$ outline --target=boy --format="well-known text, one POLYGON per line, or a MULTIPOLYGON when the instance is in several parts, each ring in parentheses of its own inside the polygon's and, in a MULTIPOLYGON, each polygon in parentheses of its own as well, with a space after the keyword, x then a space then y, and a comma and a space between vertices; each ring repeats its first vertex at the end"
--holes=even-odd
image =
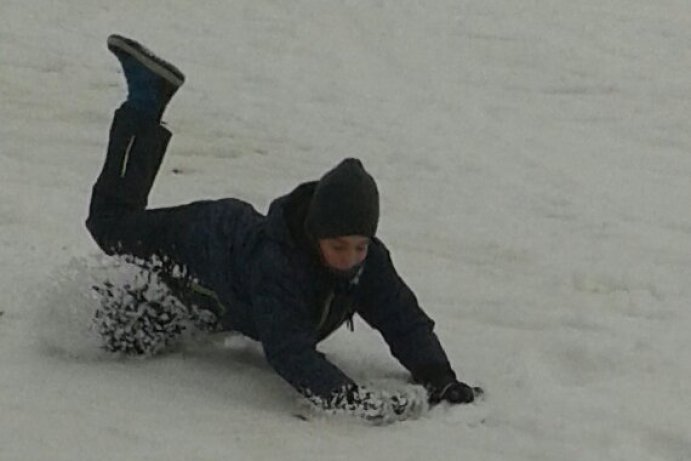
POLYGON ((148 196, 172 133, 160 124, 164 109, 184 80, 182 72, 135 41, 114 34, 108 38, 108 47, 121 62, 128 88, 128 98, 115 113, 104 167, 94 186, 87 226, 96 242, 107 254, 123 254, 145 259, 159 258, 177 267, 184 276, 173 277, 170 270, 167 279, 179 298, 202 310, 214 312, 221 329, 237 331, 261 342, 269 365, 290 384, 319 407, 328 410, 352 412, 377 421, 391 411, 401 420, 414 414, 419 403, 404 394, 390 393, 383 398, 358 385, 315 349, 318 343, 344 323, 350 323, 355 312, 382 334, 395 357, 429 393, 429 402, 471 403, 481 390, 459 382, 433 330, 433 322, 421 309, 415 296, 396 272, 385 245, 375 236, 380 212, 377 185, 358 159, 347 158, 317 181, 301 184, 294 191, 274 201, 265 217, 249 204, 236 199, 195 202, 177 207, 146 210, 148 196))

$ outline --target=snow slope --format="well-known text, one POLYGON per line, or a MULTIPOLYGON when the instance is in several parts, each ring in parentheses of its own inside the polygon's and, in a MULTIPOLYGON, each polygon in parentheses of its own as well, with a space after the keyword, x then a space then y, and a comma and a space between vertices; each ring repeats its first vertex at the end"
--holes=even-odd
MULTIPOLYGON (((691 79, 691 3, 680 0, 544 1, 474 0, 277 1, 272 0, 71 2, 3 0, 0 6, 0 310, 0 450, 1 460, 147 459, 156 460, 273 459, 416 460, 423 459, 536 460, 691 460, 690 352, 691 194, 691 79), (90 308, 88 268, 98 253, 83 226, 90 189, 103 159, 110 117, 125 93, 117 62, 105 49, 105 38, 112 31, 133 36, 178 65, 189 79, 170 106, 167 119, 175 135, 150 203, 157 207, 201 198, 238 196, 264 210, 271 199, 305 180, 314 179, 344 156, 358 155, 379 181, 383 204, 381 236, 392 249, 397 266, 437 324, 439 334, 463 379, 486 387, 488 400, 468 407, 438 407, 422 419, 379 428, 335 420, 296 420, 296 394, 266 366, 257 345, 236 337, 212 339, 152 360, 115 360, 98 356, 76 319, 90 308)), ((340 331, 322 349, 358 381, 371 382, 406 379, 376 334, 359 322, 354 333, 340 331)))

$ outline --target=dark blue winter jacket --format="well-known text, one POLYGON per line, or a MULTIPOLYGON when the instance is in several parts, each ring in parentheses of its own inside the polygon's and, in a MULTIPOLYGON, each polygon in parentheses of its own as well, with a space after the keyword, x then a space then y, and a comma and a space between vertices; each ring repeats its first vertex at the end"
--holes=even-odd
MULTIPOLYGON (((174 258, 186 266, 205 291, 213 294, 224 328, 235 330, 261 342, 268 362, 277 372, 300 392, 325 397, 353 381, 317 351, 317 344, 356 313, 382 334, 392 353, 417 381, 423 383, 442 382, 456 377, 433 330, 434 323, 421 309, 415 296, 395 271, 388 251, 382 242, 373 238, 361 273, 351 280, 340 280, 325 267, 302 232, 305 211, 317 182, 302 184, 291 193, 274 201, 265 217, 250 205, 237 199, 196 202, 175 208, 176 222, 165 227, 172 235, 156 235, 157 242, 168 241, 174 258)), ((160 209, 164 219, 166 210, 160 209)))

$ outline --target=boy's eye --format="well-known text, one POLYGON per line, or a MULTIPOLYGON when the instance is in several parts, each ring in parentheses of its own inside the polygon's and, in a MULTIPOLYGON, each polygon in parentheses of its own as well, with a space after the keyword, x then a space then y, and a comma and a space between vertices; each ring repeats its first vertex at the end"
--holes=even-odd
POLYGON ((328 245, 332 252, 341 253, 350 251, 354 251, 358 253, 363 253, 367 251, 369 244, 362 244, 355 246, 350 245, 338 242, 335 242, 328 245))

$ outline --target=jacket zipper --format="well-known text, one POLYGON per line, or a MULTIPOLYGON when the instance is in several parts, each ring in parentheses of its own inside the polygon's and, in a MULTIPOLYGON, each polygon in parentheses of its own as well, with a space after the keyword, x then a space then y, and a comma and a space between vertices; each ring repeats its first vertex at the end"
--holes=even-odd
POLYGON ((329 293, 325 301, 321 317, 317 327, 317 331, 321 331, 325 324, 330 312, 332 303, 335 297, 334 291, 332 289, 329 293))

